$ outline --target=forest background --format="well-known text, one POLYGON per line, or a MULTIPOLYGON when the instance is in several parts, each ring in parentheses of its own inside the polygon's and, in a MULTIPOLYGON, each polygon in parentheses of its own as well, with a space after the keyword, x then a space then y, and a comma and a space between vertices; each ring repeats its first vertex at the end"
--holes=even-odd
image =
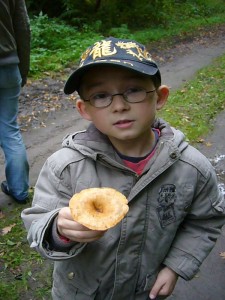
POLYGON ((43 71, 58 71, 77 61, 82 51, 95 41, 108 36, 114 36, 120 38, 129 38, 134 39, 144 44, 148 44, 163 39, 170 45, 175 42, 178 36, 186 37, 202 27, 208 26, 209 28, 217 24, 223 23, 225 19, 225 6, 224 0, 154 0, 150 1, 144 0, 123 1, 117 0, 42 0, 38 1, 32 0, 27 0, 26 3, 31 20, 32 38, 31 69, 30 76, 42 76, 43 71))

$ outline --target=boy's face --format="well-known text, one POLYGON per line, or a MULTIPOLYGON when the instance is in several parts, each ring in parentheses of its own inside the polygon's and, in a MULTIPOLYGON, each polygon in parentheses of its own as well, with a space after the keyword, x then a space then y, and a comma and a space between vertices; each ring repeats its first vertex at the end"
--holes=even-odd
POLYGON ((103 108, 94 107, 89 101, 77 100, 77 108, 81 115, 86 119, 93 122, 96 127, 104 134, 108 136, 113 145, 119 150, 124 148, 124 145, 137 142, 150 145, 151 128, 150 128, 155 118, 156 110, 160 109, 166 102, 168 95, 168 88, 165 86, 161 87, 156 90, 150 78, 128 69, 105 65, 103 66, 97 66, 86 72, 82 79, 80 90, 81 98, 87 100, 95 98, 104 97, 105 94, 111 94, 111 95, 123 93, 129 94, 129 93, 137 90, 154 91, 146 94, 142 102, 132 103, 125 101, 122 95, 116 95, 114 96, 111 104, 103 108))

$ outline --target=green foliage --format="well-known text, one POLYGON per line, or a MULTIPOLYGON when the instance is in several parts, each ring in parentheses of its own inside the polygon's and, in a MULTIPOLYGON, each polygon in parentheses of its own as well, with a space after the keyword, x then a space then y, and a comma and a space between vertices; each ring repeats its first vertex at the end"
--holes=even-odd
MULTIPOLYGON (((31 67, 30 77, 42 76, 43 72, 58 72, 69 66, 76 65, 82 52, 91 44, 105 36, 114 36, 120 38, 131 38, 145 44, 162 39, 166 39, 170 42, 171 37, 196 31, 199 27, 222 23, 224 22, 224 17, 225 7, 220 0, 213 1, 209 0, 205 1, 201 0, 193 1, 158 0, 150 1, 144 0, 124 1, 112 0, 98 1, 88 0, 84 1, 80 0, 75 1, 71 0, 63 1, 58 0, 56 5, 65 7, 61 11, 61 20, 58 18, 50 18, 41 12, 38 15, 31 18, 32 40, 31 67)), ((36 8, 39 4, 43 9, 47 3, 51 6, 49 0, 42 0, 38 5, 35 1, 36 8)), ((33 1, 29 0, 29 6, 33 1)))
POLYGON ((212 1, 212 0, 191 0, 185 2, 184 10, 188 11, 187 16, 191 16, 208 17, 212 15, 215 15, 215 13, 220 13, 225 11, 224 4, 224 2, 219 0, 212 1))
POLYGON ((49 71, 58 71, 72 63, 77 62, 82 51, 96 40, 101 38, 102 36, 93 32, 91 28, 87 25, 83 26, 82 30, 69 26, 57 19, 51 19, 45 15, 41 14, 31 19, 32 41, 31 64, 31 69, 30 74, 33 75, 49 71))
POLYGON ((191 142, 195 142, 213 128, 214 119, 217 113, 225 109, 225 91, 224 87, 225 69, 225 55, 215 60, 213 64, 199 71, 195 79, 187 83, 182 89, 177 91, 171 95, 165 108, 159 115, 162 117, 175 127, 181 129, 186 135, 191 142))
POLYGON ((224 23, 224 15, 218 15, 205 19, 207 18, 188 19, 185 21, 183 21, 172 24, 168 27, 161 26, 153 27, 144 30, 136 31, 133 34, 134 39, 140 42, 140 43, 147 44, 151 42, 162 40, 167 40, 169 44, 171 42, 171 38, 176 38, 174 37, 178 36, 182 37, 182 35, 192 35, 198 30, 202 28, 207 27, 211 29, 213 25, 220 24, 224 23))
POLYGON ((129 36, 130 39, 134 39, 134 35, 132 34, 128 28, 127 24, 121 24, 121 26, 119 27, 115 27, 110 30, 109 35, 112 36, 119 38, 127 38, 129 36))
POLYGON ((224 0, 187 0, 180 1, 182 0, 136 0, 130 1, 126 0, 122 1, 118 0, 85 0, 55 0, 57 1, 44 0, 37 2, 33 0, 27 1, 28 10, 32 16, 33 13, 41 12, 51 17, 59 17, 70 25, 82 28, 85 23, 91 26, 100 20, 101 25, 98 32, 107 36, 112 28, 120 28, 121 24, 127 24, 128 28, 134 30, 138 30, 161 25, 168 27, 175 22, 179 20, 182 21, 192 18, 207 18, 213 15, 225 12, 224 0))
MULTIPOLYGON (((91 24, 98 19, 102 21, 102 32, 106 34, 112 27, 119 27, 123 24, 127 24, 129 28, 134 29, 147 28, 145 27, 160 25, 169 26, 174 19, 180 18, 181 20, 193 17, 208 17, 216 13, 220 13, 225 11, 223 0, 218 0, 214 1, 210 0, 205 1, 201 0, 193 1, 158 0, 149 1, 145 0, 121 1, 117 0, 99 1, 83 1, 65 1, 66 12, 73 11, 74 16, 78 17, 82 16, 84 23, 91 24), (99 2, 100 4, 97 9, 96 3, 99 2)), ((70 23, 70 19, 66 20, 70 23)))

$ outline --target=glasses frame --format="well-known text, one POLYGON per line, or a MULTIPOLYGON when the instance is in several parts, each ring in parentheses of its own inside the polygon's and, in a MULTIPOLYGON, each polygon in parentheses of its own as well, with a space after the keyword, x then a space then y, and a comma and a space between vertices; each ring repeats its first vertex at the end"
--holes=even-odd
POLYGON ((147 94, 152 93, 156 91, 156 89, 148 91, 147 91, 144 89, 142 89, 146 94, 143 100, 132 102, 131 102, 127 99, 126 92, 128 91, 126 91, 123 93, 109 94, 108 96, 112 97, 111 98, 111 102, 105 106, 96 106, 92 103, 91 99, 81 99, 85 102, 90 102, 90 106, 91 105, 96 108, 105 108, 111 105, 113 101, 113 98, 116 96, 122 96, 125 101, 132 104, 134 103, 138 103, 143 102, 146 98, 147 94))

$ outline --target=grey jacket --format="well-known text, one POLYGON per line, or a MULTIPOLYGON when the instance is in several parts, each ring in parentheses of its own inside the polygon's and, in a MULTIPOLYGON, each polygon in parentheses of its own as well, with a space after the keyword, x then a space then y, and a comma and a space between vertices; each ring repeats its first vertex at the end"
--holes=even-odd
POLYGON ((172 128, 161 120, 157 120, 153 126, 161 130, 161 135, 158 142, 155 155, 147 165, 143 174, 139 177, 131 170, 124 166, 121 160, 107 139, 92 125, 85 131, 70 135, 63 141, 63 148, 51 156, 46 162, 40 174, 35 190, 35 194, 32 207, 24 210, 21 216, 28 231, 28 239, 31 247, 40 252, 44 257, 55 260, 53 292, 53 299, 106 300, 146 300, 149 292, 160 269, 165 265, 171 268, 186 280, 191 279, 198 271, 199 267, 214 245, 222 226, 225 222, 225 205, 224 200, 218 188, 215 172, 207 159, 185 141, 182 133, 172 128), (120 224, 109 230, 105 234, 100 240, 85 244, 76 243, 68 251, 58 251, 49 246, 49 237, 54 219, 61 207, 67 206, 72 195, 87 187, 114 187, 128 197, 129 203, 129 212, 120 224))
POLYGON ((25 84, 26 78, 28 74, 30 63, 30 25, 28 16, 27 11, 24 0, 0 0, 0 67, 5 65, 12 64, 19 64, 19 67, 22 79, 25 84))

